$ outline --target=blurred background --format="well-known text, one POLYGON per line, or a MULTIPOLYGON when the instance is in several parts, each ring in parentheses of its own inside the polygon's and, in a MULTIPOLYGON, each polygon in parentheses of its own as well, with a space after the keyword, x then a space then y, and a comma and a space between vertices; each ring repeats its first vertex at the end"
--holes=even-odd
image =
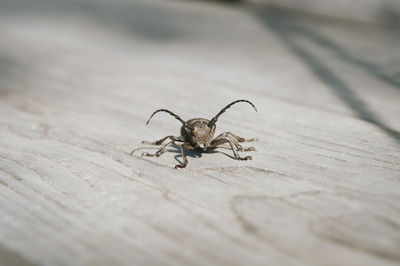
MULTIPOLYGON (((205 97, 207 91, 231 96, 233 91, 243 92, 236 96, 246 96, 246 92, 267 95, 357 117, 372 123, 397 140, 399 127, 398 112, 400 63, 399 54, 399 0, 322 1, 304 0, 195 1, 119 0, 115 1, 89 0, 78 1, 70 0, 0 0, 0 14, 2 39, 0 46, 1 89, 3 94, 18 90, 31 93, 36 89, 46 95, 45 90, 56 94, 55 88, 49 88, 51 80, 57 86, 64 82, 70 83, 72 88, 103 90, 130 94, 159 106, 165 103, 165 99, 173 96, 182 100, 196 98, 216 104, 218 97, 205 97), (24 86, 20 82, 30 82, 29 90, 24 86)), ((87 111, 99 107, 99 103, 79 102, 79 106, 87 111)), ((71 88, 64 95, 65 105, 73 108, 71 88)), ((201 110, 201 101, 198 100, 195 111, 201 110)))

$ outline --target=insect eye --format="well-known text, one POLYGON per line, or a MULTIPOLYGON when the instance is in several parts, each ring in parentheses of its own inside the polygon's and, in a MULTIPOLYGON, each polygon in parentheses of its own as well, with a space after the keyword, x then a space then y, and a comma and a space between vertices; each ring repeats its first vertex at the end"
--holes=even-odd
POLYGON ((194 130, 193 126, 189 125, 186 123, 185 122, 184 126, 192 131, 194 130))

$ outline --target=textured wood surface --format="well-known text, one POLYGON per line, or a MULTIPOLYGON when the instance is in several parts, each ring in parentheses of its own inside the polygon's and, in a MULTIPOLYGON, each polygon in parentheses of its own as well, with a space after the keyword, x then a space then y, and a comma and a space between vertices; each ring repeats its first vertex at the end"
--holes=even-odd
POLYGON ((397 30, 303 17, 257 5, 226 5, 209 2, 174 1, 118 1, 0 0, 0 265, 375 265, 400 265, 400 249, 400 38, 397 30), (186 119, 197 117, 210 118, 229 102, 241 98, 252 100, 259 109, 257 114, 246 104, 234 105, 217 122, 217 133, 231 131, 246 138, 258 137, 251 161, 232 161, 228 145, 211 154, 188 153, 189 166, 183 170, 172 169, 181 159, 178 150, 172 147, 161 158, 140 158, 140 153, 129 156, 131 149, 141 146, 141 140, 155 140, 167 135, 179 133, 179 122, 166 114, 158 114, 147 127, 145 121, 156 108, 168 108, 186 119))
POLYGON ((245 2, 264 3, 271 5, 282 7, 289 9, 296 10, 296 12, 302 12, 316 15, 320 15, 331 18, 335 18, 345 20, 349 20, 355 22, 357 21, 367 23, 375 23, 398 27, 400 26, 400 2, 397 0, 359 0, 355 1, 339 0, 290 0, 248 0, 245 2))

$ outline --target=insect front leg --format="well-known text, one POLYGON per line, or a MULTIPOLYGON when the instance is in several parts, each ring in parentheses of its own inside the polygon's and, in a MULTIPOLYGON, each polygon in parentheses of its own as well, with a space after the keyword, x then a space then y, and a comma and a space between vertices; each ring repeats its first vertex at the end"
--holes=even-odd
POLYGON ((180 145, 177 145, 181 148, 180 149, 183 161, 183 164, 181 165, 176 165, 175 168, 176 169, 180 168, 181 169, 186 167, 188 163, 188 161, 184 152, 184 144, 180 145))
POLYGON ((176 145, 175 141, 173 140, 169 142, 160 148, 156 153, 152 154, 146 152, 142 153, 141 157, 142 156, 150 156, 155 157, 153 156, 157 157, 161 156, 164 152, 165 153, 167 147, 172 144, 176 145))
POLYGON ((173 141, 177 141, 181 142, 181 140, 180 140, 174 136, 170 135, 171 136, 167 136, 159 140, 152 142, 146 141, 142 141, 142 144, 155 145, 160 145, 167 139, 169 139, 173 141))

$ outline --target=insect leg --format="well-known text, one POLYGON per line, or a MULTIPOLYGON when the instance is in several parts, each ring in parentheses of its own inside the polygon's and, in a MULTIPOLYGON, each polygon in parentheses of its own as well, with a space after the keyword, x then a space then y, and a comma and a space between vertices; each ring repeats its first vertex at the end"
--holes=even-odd
MULTIPOLYGON (((230 139, 235 146, 238 151, 253 151, 256 149, 253 147, 243 148, 238 142, 237 140, 234 136, 235 136, 238 137, 230 132, 225 132, 216 137, 211 143, 211 146, 215 147, 217 146, 228 142, 228 139, 230 139)), ((244 140, 243 137, 242 139, 244 140)), ((240 138, 239 136, 238 138, 240 138)), ((239 141, 240 143, 240 140, 239 141)))
POLYGON ((243 149, 237 142, 231 139, 227 133, 223 133, 217 137, 211 142, 211 146, 209 147, 215 147, 225 143, 229 143, 234 154, 234 158, 238 160, 251 160, 252 158, 251 156, 241 157, 239 155, 237 151, 238 150, 243 149), (240 149, 236 146, 238 145, 240 148, 240 149))
POLYGON ((141 157, 142 156, 153 156, 158 157, 162 155, 164 153, 165 153, 167 147, 172 144, 175 144, 174 140, 173 140, 169 142, 160 148, 156 153, 152 154, 146 152, 142 153, 141 157))
POLYGON ((169 139, 173 141, 177 141, 181 142, 181 140, 180 140, 174 136, 170 135, 171 136, 167 136, 159 140, 152 142, 146 141, 142 141, 142 144, 155 145, 160 145, 167 139, 169 139))
POLYGON ((228 142, 228 141, 225 137, 224 133, 223 133, 219 135, 211 141, 210 147, 216 147, 223 144, 228 142))
POLYGON ((237 142, 242 142, 247 141, 243 138, 241 138, 232 133, 228 132, 226 132, 226 136, 231 140, 236 147, 238 151, 255 151, 255 147, 250 147, 244 148, 237 142), (240 138, 240 140, 236 139, 239 138, 240 138))
POLYGON ((188 162, 188 161, 185 154, 184 155, 184 150, 183 145, 178 145, 180 148, 183 161, 183 164, 181 165, 177 165, 176 164, 175 169, 181 168, 185 168, 187 166, 188 162))
POLYGON ((258 139, 256 138, 247 139, 240 137, 233 133, 229 132, 224 132, 229 135, 235 139, 239 142, 249 142, 258 141, 258 139))
POLYGON ((240 157, 237 151, 234 146, 235 146, 234 142, 228 138, 226 138, 229 144, 230 145, 234 155, 235 159, 240 160, 252 160, 252 156, 240 157))

